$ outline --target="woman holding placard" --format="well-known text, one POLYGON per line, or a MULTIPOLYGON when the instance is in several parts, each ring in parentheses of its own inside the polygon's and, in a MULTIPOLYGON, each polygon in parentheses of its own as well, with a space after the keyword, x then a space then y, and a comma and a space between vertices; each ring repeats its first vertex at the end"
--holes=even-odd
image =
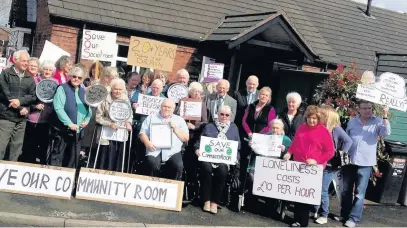
MULTIPOLYGON (((31 112, 28 117, 26 128, 22 155, 21 155, 20 159, 24 162, 32 163, 36 163, 36 158, 39 158, 41 164, 46 164, 46 153, 49 140, 49 124, 48 119, 51 114, 53 110, 52 99, 46 101, 42 99, 44 98, 39 98, 37 92, 37 103, 31 107, 31 112), (37 135, 42 137, 34 137, 37 135)), ((57 83, 59 83, 54 79, 52 79, 52 76, 55 71, 55 67, 52 61, 44 60, 40 67, 40 75, 34 76, 34 80, 37 86, 43 79, 51 79, 57 83)))
MULTIPOLYGON (((305 121, 298 129, 290 147, 289 147, 288 151, 284 156, 284 160, 289 160, 293 156, 293 161, 303 162, 309 165, 321 165, 325 168, 327 161, 333 157, 334 153, 334 145, 331 134, 325 126, 321 124, 324 118, 321 113, 319 108, 316 106, 308 106, 308 107, 304 115, 305 121)), ((295 227, 299 226, 303 227, 307 227, 309 222, 309 214, 311 210, 311 205, 300 203, 296 203, 295 207, 294 218, 295 222, 291 225, 295 227)))
POLYGON ((69 77, 68 74, 72 67, 73 63, 72 59, 68 56, 65 55, 60 57, 55 64, 56 70, 54 75, 53 78, 57 80, 59 84, 63 84, 68 82, 69 81, 69 77))
MULTIPOLYGON (((222 192, 225 185, 228 173, 228 165, 221 163, 200 162, 201 164, 200 175, 202 191, 201 192, 201 198, 204 203, 203 210, 210 213, 215 214, 217 213, 217 206, 221 199, 222 192)), ((240 150, 240 141, 238 128, 234 123, 230 121, 231 114, 231 108, 226 105, 221 107, 218 113, 218 117, 217 122, 206 125, 201 136, 221 139, 226 140, 238 141, 238 150, 240 150)), ((195 144, 195 153, 198 157, 201 156, 200 147, 200 139, 195 144)), ((239 162, 239 151, 236 158, 239 162)))
MULTIPOLYGON (((104 130, 108 129, 119 133, 119 131, 132 131, 132 120, 133 118, 128 98, 125 92, 125 84, 124 80, 116 78, 112 80, 110 87, 111 87, 111 92, 106 99, 98 108, 96 114, 96 122, 102 125, 104 130), (119 123, 114 121, 109 117, 113 114, 110 111, 110 105, 116 100, 122 100, 127 102, 129 107, 130 113, 129 118, 125 122, 119 123)), ((99 136, 100 144, 100 153, 97 159, 99 161, 96 165, 97 168, 105 170, 118 171, 122 171, 122 162, 124 154, 123 153, 124 143, 122 142, 127 140, 127 138, 124 138, 120 141, 107 140, 99 136)), ((122 134, 126 136, 128 134, 122 134)))

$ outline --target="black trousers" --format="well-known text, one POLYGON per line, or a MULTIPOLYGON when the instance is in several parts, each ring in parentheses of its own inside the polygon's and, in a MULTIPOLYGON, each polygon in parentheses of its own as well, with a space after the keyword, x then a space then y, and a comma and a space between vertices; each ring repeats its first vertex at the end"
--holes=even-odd
POLYGON ((27 121, 25 134, 22 154, 20 157, 20 161, 30 163, 37 163, 36 160, 38 157, 40 160, 40 164, 46 165, 47 159, 47 152, 49 141, 49 123, 41 123, 35 124, 27 121))
POLYGON ((72 168, 77 168, 79 159, 81 144, 81 133, 77 133, 69 130, 67 131, 56 131, 52 130, 52 136, 51 145, 49 145, 50 155, 50 165, 57 166, 72 168))
POLYGON ((294 214, 294 221, 299 223, 301 227, 307 227, 309 223, 309 214, 313 206, 308 204, 299 203, 295 203, 294 214))
MULTIPOLYGON (((164 172, 166 175, 162 177, 177 180, 181 180, 182 178, 183 166, 183 162, 182 157, 180 152, 178 152, 170 157, 165 163, 165 170, 164 172)), ((155 177, 158 176, 161 166, 162 158, 162 154, 160 153, 157 157, 151 156, 146 156, 146 175, 155 177)))
MULTIPOLYGON (((99 169, 114 171, 121 172, 122 170, 123 149, 124 143, 122 142, 113 141, 109 141, 109 145, 101 145, 100 148, 99 154, 98 163, 96 167, 99 169)), ((125 160, 125 172, 127 169, 127 164, 125 160)))
POLYGON ((219 167, 213 169, 212 163, 206 162, 201 162, 200 178, 201 182, 201 195, 203 202, 210 201, 216 203, 220 203, 221 198, 227 177, 228 172, 228 168, 226 164, 215 164, 219 167))

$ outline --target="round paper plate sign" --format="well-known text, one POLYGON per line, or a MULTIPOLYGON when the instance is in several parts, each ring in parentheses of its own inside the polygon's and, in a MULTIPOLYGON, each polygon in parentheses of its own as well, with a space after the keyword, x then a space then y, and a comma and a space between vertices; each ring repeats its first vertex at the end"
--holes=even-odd
POLYGON ((36 95, 39 100, 45 103, 51 103, 53 100, 55 94, 58 87, 58 83, 55 81, 51 79, 43 79, 37 84, 36 89, 36 95))
POLYGON ((116 122, 124 122, 129 119, 132 113, 132 109, 130 105, 127 101, 123 100, 115 100, 111 103, 109 111, 109 115, 112 120, 116 122))
POLYGON ((184 98, 188 96, 188 87, 185 86, 185 85, 178 83, 174 83, 176 84, 171 85, 168 90, 167 93, 168 98, 172 99, 175 103, 177 103, 181 100, 180 99, 184 98))
POLYGON ((92 107, 96 107, 100 104, 107 98, 108 92, 105 86, 99 84, 95 84, 86 89, 85 96, 85 101, 88 105, 92 107))

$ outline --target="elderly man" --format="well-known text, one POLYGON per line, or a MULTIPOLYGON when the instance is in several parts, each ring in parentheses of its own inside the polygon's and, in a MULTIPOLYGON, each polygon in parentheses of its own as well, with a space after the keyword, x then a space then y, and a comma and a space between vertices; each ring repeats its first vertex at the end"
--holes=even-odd
POLYGON ((177 82, 182 84, 186 86, 188 86, 190 76, 189 75, 188 71, 184 69, 180 69, 176 74, 177 82))
POLYGON ((29 110, 29 106, 35 104, 36 100, 35 90, 36 88, 34 80, 30 73, 26 71, 28 66, 29 54, 24 50, 14 52, 13 57, 15 61, 15 65, 3 71, 0 76, 0 159, 4 159, 6 149, 9 143, 10 152, 9 161, 17 161, 20 154, 21 154, 23 143, 27 117, 29 110))
POLYGON ((218 115, 217 116, 218 112, 223 105, 227 105, 231 107, 232 115, 230 119, 231 122, 234 122, 236 114, 237 104, 236 100, 231 97, 226 93, 228 92, 230 87, 230 83, 227 80, 223 79, 218 82, 218 83, 216 87, 217 92, 213 94, 208 95, 206 101, 206 105, 208 110, 209 116, 209 122, 213 122, 217 119, 218 115))
MULTIPOLYGON (((181 150, 183 143, 189 141, 189 134, 187 125, 185 121, 182 117, 173 114, 175 108, 175 104, 172 100, 167 98, 162 103, 160 113, 148 116, 143 123, 139 135, 140 139, 144 144, 146 148, 146 174, 150 176, 156 176, 163 161, 168 169, 165 173, 167 174, 167 178, 178 180, 182 179, 183 164, 181 150), (150 130, 153 124, 161 124, 163 123, 168 123, 171 130, 172 143, 171 148, 157 148, 151 140, 150 130)), ((162 135, 162 137, 170 137, 166 136, 162 135)))

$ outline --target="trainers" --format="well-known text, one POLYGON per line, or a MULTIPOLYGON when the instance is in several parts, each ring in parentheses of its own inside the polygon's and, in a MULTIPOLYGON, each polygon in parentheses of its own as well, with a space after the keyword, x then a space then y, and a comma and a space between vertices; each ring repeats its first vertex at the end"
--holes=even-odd
POLYGON ((300 227, 301 226, 300 223, 296 222, 292 224, 291 223, 291 227, 300 227))
POLYGON ((327 223, 327 218, 323 217, 319 217, 315 222, 318 224, 321 224, 322 225, 327 223))
POLYGON ((344 225, 344 226, 349 227, 351 228, 356 227, 356 223, 350 220, 347 220, 345 224, 344 225))
POLYGON ((313 214, 313 218, 316 219, 318 218, 318 212, 317 212, 313 214))

